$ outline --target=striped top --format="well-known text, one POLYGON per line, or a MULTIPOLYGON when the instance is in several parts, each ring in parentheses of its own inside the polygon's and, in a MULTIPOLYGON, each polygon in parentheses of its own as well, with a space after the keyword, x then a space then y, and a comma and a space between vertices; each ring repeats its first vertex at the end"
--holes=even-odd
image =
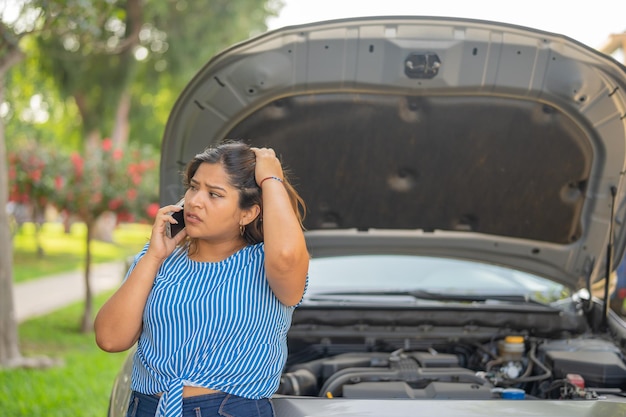
MULTIPOLYGON (((242 249, 223 261, 210 263, 192 261, 187 255, 187 247, 179 247, 163 262, 157 274, 143 313, 143 329, 138 341, 133 363, 131 389, 146 394, 164 393, 160 398, 157 416, 175 417, 182 416, 182 393, 184 385, 205 387, 252 399, 269 398, 277 389, 287 354, 286 338, 294 307, 285 306, 274 295, 267 281, 264 264, 264 243, 259 243, 242 249)), ((129 268, 129 273, 147 250, 147 244, 129 268)))

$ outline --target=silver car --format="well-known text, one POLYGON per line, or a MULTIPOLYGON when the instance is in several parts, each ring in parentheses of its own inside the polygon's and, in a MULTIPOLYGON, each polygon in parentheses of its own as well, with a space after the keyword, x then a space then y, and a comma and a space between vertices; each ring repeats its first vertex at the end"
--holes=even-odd
MULTIPOLYGON (((161 204, 173 204, 182 193, 180 172, 185 162, 209 145, 230 138, 276 149, 307 204, 306 236, 311 255, 310 282, 304 303, 296 309, 288 339, 289 355, 279 390, 272 399, 278 416, 626 416, 626 325, 608 306, 609 279, 624 254, 626 238, 626 69, 615 60, 569 38, 524 27, 477 20, 424 17, 369 17, 322 22, 274 30, 236 45, 215 56, 192 79, 175 104, 162 141, 161 204)), ((114 383, 109 416, 124 416, 129 394, 130 358, 114 383)))

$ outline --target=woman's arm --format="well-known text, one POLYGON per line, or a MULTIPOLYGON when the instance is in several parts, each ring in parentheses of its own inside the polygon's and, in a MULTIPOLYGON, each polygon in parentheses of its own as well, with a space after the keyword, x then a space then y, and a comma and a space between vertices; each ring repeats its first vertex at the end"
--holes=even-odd
POLYGON ((263 210, 263 228, 265 248, 265 266, 269 284, 277 298, 285 305, 295 305, 301 300, 305 286, 309 263, 309 257, 302 229, 293 207, 286 189, 282 182, 271 177, 283 178, 283 172, 280 162, 272 149, 259 148, 252 148, 256 155, 256 181, 262 187, 263 210))
POLYGON ((110 297, 99 311, 94 323, 96 342, 101 349, 110 352, 119 352, 129 349, 137 340, 142 328, 142 319, 143 311, 161 261, 150 256, 146 253, 138 262, 133 270, 125 281, 115 293, 110 297))
POLYGON ((165 236, 165 226, 167 222, 173 223, 174 221, 168 213, 180 210, 179 206, 165 206, 159 210, 154 223, 150 242, 146 252, 117 291, 109 298, 98 312, 94 323, 96 342, 101 349, 110 352, 119 352, 129 349, 138 339, 142 329, 142 317, 146 302, 152 288, 155 277, 162 263, 182 240, 187 235, 184 230, 171 239, 165 236))

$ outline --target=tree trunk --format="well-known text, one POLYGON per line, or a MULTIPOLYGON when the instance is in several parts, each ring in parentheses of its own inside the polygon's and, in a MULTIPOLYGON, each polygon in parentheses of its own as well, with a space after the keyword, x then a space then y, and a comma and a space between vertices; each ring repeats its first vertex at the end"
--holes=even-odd
MULTIPOLYGON (((9 217, 6 209, 8 200, 8 165, 4 125, 0 118, 0 242, 9 243, 3 245, 0 251, 0 368, 29 367, 41 368, 55 365, 57 362, 45 357, 37 357, 25 358, 20 354, 17 321, 15 315, 13 291, 13 252, 12 237, 9 224, 9 217)), ((4 23, 0 20, 0 33, 3 39, 0 45, 0 103, 4 102, 4 95, 5 77, 8 71, 24 57, 15 38, 8 36, 9 31, 4 23)))
POLYGON ((115 122, 111 139, 115 147, 121 149, 125 149, 128 143, 129 131, 130 128, 129 117, 131 105, 131 95, 128 90, 124 90, 121 95, 116 112, 115 122))
POLYGON ((91 247, 92 235, 95 221, 91 219, 86 221, 87 232, 86 235, 86 244, 85 267, 84 281, 85 285, 85 298, 84 311, 81 323, 81 332, 88 333, 93 330, 93 299, 90 276, 91 272, 91 247))
POLYGON ((37 257, 40 259, 44 258, 45 254, 41 240, 41 231, 44 221, 44 215, 43 211, 46 210, 37 203, 33 203, 33 220, 35 224, 35 233, 36 249, 37 257))
MULTIPOLYGON (((14 307, 13 290, 13 252, 11 230, 10 232, 8 214, 6 209, 8 200, 8 170, 6 146, 3 123, 0 119, 0 173, 0 242, 11 242, 0 250, 0 367, 7 367, 14 366, 21 358, 14 307)), ((0 71, 0 102, 4 102, 4 73, 0 71)))
POLYGON ((113 233, 115 229, 117 222, 117 215, 113 212, 108 211, 103 213, 95 220, 92 233, 92 238, 103 242, 110 243, 114 243, 114 238, 113 233))
POLYGON ((94 149, 100 146, 100 142, 102 138, 100 132, 97 130, 93 130, 88 133, 87 134, 86 138, 85 147, 86 152, 85 153, 86 157, 90 157, 90 150, 94 149))

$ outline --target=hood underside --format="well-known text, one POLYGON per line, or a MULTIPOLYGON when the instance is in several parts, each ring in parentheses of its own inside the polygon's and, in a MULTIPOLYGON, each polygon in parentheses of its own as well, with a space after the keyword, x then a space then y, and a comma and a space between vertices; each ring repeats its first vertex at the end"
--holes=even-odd
POLYGON ((296 174, 296 183, 310 209, 306 222, 307 229, 325 228, 455 230, 524 238, 565 244, 577 240, 581 235, 580 215, 590 171, 592 153, 583 132, 566 116, 543 104, 497 97, 410 97, 399 95, 363 95, 346 93, 342 94, 320 94, 281 99, 251 115, 226 135, 232 138, 251 138, 253 143, 274 147, 296 174), (488 123, 475 123, 486 114, 494 119, 488 123))
POLYGON ((172 204, 183 192, 179 173, 186 162, 209 145, 228 139, 241 139, 253 145, 275 148, 308 207, 305 225, 312 237, 347 229, 361 233, 410 233, 406 244, 425 247, 444 256, 455 256, 449 248, 457 248, 465 257, 512 266, 549 277, 574 288, 604 274, 607 247, 612 243, 615 258, 623 253, 624 175, 626 157, 626 72, 618 62, 566 37, 531 29, 485 21, 423 17, 372 17, 332 21, 284 28, 243 42, 212 58, 183 91, 170 116, 163 141, 161 176, 161 204, 172 204))

